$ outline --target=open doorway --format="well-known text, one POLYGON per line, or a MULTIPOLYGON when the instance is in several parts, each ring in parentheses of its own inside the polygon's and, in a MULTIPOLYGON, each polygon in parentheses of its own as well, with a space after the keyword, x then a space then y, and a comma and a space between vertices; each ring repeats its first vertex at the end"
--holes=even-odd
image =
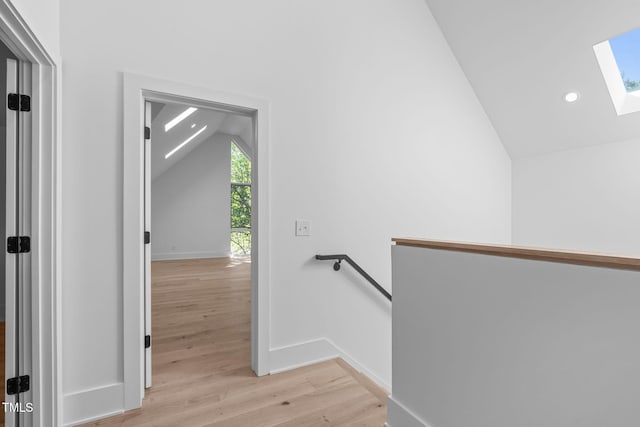
MULTIPOLYGON (((151 157, 145 155, 147 145, 152 145, 155 137, 149 128, 150 139, 145 139, 146 127, 151 127, 153 108, 145 108, 148 103, 175 104, 184 106, 182 113, 189 107, 231 113, 250 118, 253 154, 251 165, 251 262, 246 264, 251 270, 251 308, 250 333, 251 363, 249 370, 261 375, 269 374, 269 269, 269 105, 267 101, 132 73, 124 73, 123 98, 124 113, 123 166, 123 306, 124 344, 123 348, 124 368, 124 410, 140 408, 145 394, 146 378, 153 378, 151 358, 155 347, 154 337, 147 338, 151 333, 151 298, 145 298, 151 295, 151 244, 144 244, 147 240, 157 244, 153 229, 145 231, 145 223, 151 224, 151 209, 144 208, 151 205, 151 197, 146 201, 146 195, 151 193, 151 157), (150 237, 144 232, 150 230, 150 237)), ((172 148, 189 147, 188 137, 172 148)), ((201 129, 195 122, 194 132, 201 129)), ((229 130, 228 134, 238 134, 229 130)))
POLYGON ((2 242, 6 242, 6 252, 2 264, 2 289, 0 301, 0 334, 2 345, 0 354, 2 367, 3 401, 0 422, 1 426, 31 425, 31 417, 25 413, 29 407, 33 410, 31 383, 32 376, 31 341, 31 194, 31 95, 30 63, 19 61, 7 46, 0 42, 0 77, 2 81, 0 93, 7 101, 0 125, 2 143, 0 187, 2 242))
POLYGON ((151 309, 146 314, 145 387, 150 388, 155 400, 163 399, 167 384, 228 373, 229 366, 251 366, 251 342, 252 166, 255 150, 254 116, 199 106, 167 102, 145 102, 145 116, 150 126, 145 143, 145 253, 150 258, 145 293, 146 305, 151 309))

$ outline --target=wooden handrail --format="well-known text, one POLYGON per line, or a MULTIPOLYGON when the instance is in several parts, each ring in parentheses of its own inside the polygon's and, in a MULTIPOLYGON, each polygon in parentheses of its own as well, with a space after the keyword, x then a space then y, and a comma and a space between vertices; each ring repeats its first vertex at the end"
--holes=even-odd
POLYGON ((528 259, 553 262, 619 269, 632 270, 640 270, 640 258, 636 257, 583 252, 525 247, 505 245, 485 244, 432 240, 413 238, 392 238, 396 245, 465 252, 497 256, 528 259))

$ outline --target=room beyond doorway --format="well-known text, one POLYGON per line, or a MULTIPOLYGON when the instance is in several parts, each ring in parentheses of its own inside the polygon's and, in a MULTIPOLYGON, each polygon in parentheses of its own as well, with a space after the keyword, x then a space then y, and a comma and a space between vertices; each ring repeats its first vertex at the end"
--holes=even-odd
MULTIPOLYGON (((252 219, 251 166, 255 149, 253 119, 250 115, 180 103, 146 101, 145 106, 144 178, 145 335, 145 388, 152 387, 153 369, 155 365, 152 330, 165 337, 167 331, 157 331, 154 297, 156 284, 151 261, 166 260, 182 261, 197 260, 204 262, 219 259, 229 259, 230 255, 241 253, 250 264, 252 219)), ((170 329, 184 338, 194 333, 179 315, 181 307, 193 307, 211 302, 202 300, 203 296, 198 290, 189 288, 191 272, 187 268, 192 265, 196 271, 200 263, 181 263, 172 277, 180 283, 183 291, 178 304, 172 303, 178 314, 170 329)), ((199 325, 198 332, 207 332, 205 322, 199 325)), ((251 320, 250 298, 246 313, 251 320)), ((246 356, 250 360, 250 348, 246 356)), ((192 313, 181 313, 188 317, 192 313)), ((177 264, 169 263, 168 268, 177 264)))
POLYGON ((151 225, 145 231, 151 231, 151 260, 211 258, 251 254, 251 169, 255 148, 252 119, 244 115, 181 104, 151 102, 151 177, 151 225))

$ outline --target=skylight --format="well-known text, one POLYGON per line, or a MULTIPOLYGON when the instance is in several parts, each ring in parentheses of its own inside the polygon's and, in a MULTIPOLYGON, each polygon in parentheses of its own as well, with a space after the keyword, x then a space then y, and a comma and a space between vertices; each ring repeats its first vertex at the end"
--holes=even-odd
POLYGON ((640 28, 639 28, 610 39, 609 42, 619 71, 624 85, 627 92, 634 92, 640 90, 640 28))
POLYGON ((622 115, 636 112, 640 112, 640 28, 639 28, 594 45, 594 50, 604 79, 617 114, 622 115))
POLYGON ((183 147, 190 142, 199 135, 206 130, 207 126, 205 126, 199 130, 194 134, 175 148, 165 155, 165 159, 167 159, 183 147))
POLYGON ((197 108, 193 107, 189 107, 183 112, 167 123, 165 125, 165 132, 167 132, 185 119, 196 111, 197 111, 197 108))

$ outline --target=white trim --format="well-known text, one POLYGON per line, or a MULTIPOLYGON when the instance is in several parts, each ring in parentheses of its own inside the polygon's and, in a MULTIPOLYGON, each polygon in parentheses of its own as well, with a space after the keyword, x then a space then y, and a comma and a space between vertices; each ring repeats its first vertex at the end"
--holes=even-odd
POLYGON ((274 374, 318 363, 340 357, 357 371, 362 373, 373 381, 379 386, 386 390, 391 391, 391 384, 385 381, 367 368, 344 350, 338 346, 328 338, 319 338, 312 340, 276 348, 270 349, 270 364, 271 368, 270 373, 274 374))
POLYGON ((274 374, 291 370, 336 358, 340 356, 339 352, 326 338, 320 338, 286 346, 275 348, 270 350, 270 374, 274 374))
MULTIPOLYGON (((41 317, 36 313, 40 308, 38 294, 43 290, 31 286, 37 279, 39 271, 36 260, 39 253, 38 245, 40 244, 39 230, 35 223, 38 219, 33 205, 38 203, 38 199, 34 193, 35 182, 39 174, 37 158, 38 154, 32 136, 34 114, 37 118, 37 110, 30 113, 18 113, 19 120, 18 127, 18 188, 17 201, 18 227, 16 231, 18 236, 31 236, 32 247, 30 252, 19 256, 18 277, 18 303, 17 324, 18 340, 17 344, 19 369, 15 374, 28 375, 39 379, 39 366, 35 364, 33 350, 40 344, 36 339, 41 325, 34 324, 34 319, 41 317)), ((30 96, 33 102, 32 83, 32 63, 21 60, 18 64, 18 93, 30 96)), ((34 402, 33 396, 37 389, 31 388, 20 395, 19 400, 27 402, 34 402)), ((30 425, 33 417, 26 414, 18 414, 18 425, 30 425)))
POLYGON ((65 417, 64 426, 74 426, 119 414, 123 412, 122 407, 122 397, 124 384, 120 383, 116 383, 107 386, 95 388, 69 394, 64 396, 65 417))
POLYGON ((219 258, 226 258, 230 257, 229 250, 225 252, 180 252, 158 253, 152 253, 151 261, 164 260, 183 260, 196 259, 219 258))
POLYGON ((33 425, 60 425, 62 421, 62 396, 61 317, 61 272, 60 241, 61 229, 60 206, 61 201, 60 178, 61 174, 60 163, 61 156, 59 116, 60 104, 59 90, 61 81, 57 68, 59 60, 50 55, 9 0, 1 0, 0 5, 0 38, 12 51, 17 58, 32 63, 32 187, 31 191, 32 219, 32 257, 31 261, 32 295, 32 381, 34 410, 33 425))
POLYGON ((396 400, 395 400, 393 396, 389 396, 387 403, 387 422, 385 425, 389 427, 431 427, 430 425, 421 419, 410 410, 396 400))
POLYGON ((257 199, 252 216, 254 233, 252 263, 252 367, 258 376, 269 373, 269 281, 270 277, 269 260, 270 211, 269 198, 269 103, 264 100, 220 92, 205 88, 124 72, 124 83, 123 196, 123 304, 124 410, 139 408, 144 395, 143 382, 143 299, 142 284, 143 276, 142 247, 143 225, 142 174, 143 100, 178 103, 209 108, 214 104, 219 109, 253 117, 258 160, 252 170, 254 195, 257 199))

